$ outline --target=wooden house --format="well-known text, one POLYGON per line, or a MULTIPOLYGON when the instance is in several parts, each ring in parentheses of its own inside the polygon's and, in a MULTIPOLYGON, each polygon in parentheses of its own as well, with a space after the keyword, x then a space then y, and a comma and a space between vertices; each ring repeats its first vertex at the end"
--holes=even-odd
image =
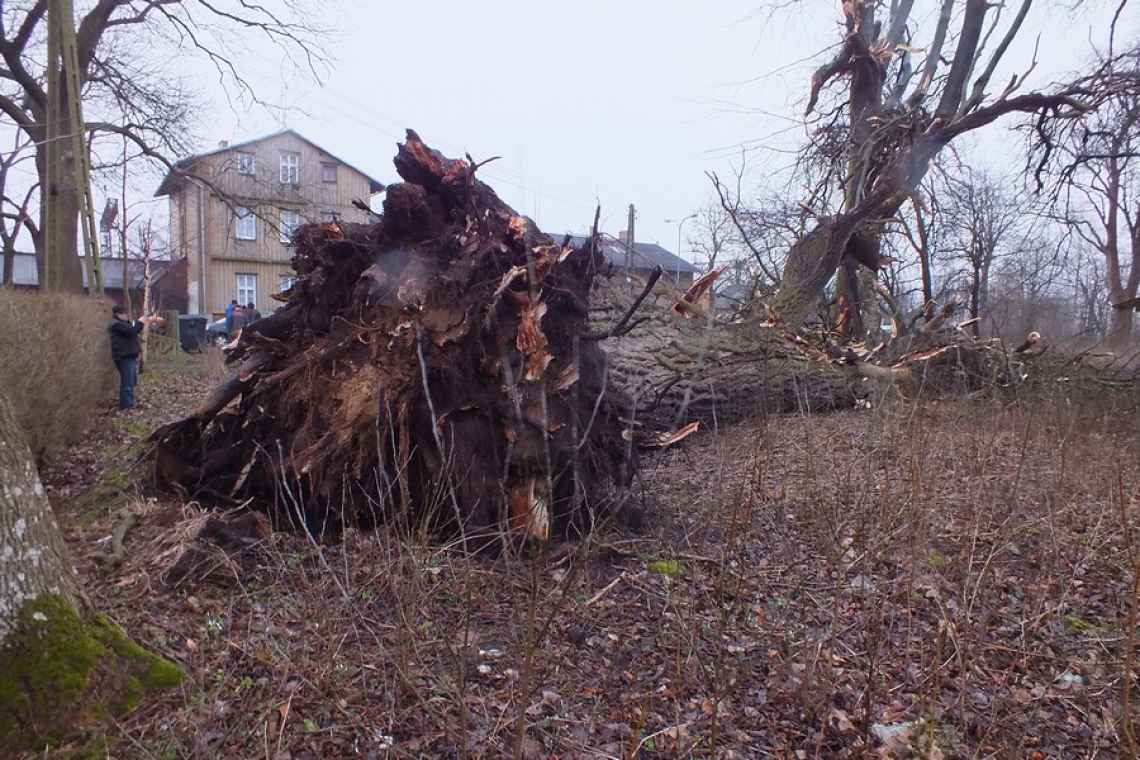
POLYGON ((352 202, 368 205, 372 196, 384 189, 382 184, 289 128, 266 136, 235 144, 222 143, 217 149, 181 160, 164 178, 155 195, 169 197, 169 249, 173 257, 187 260, 187 302, 190 313, 220 316, 232 299, 242 304, 253 303, 266 314, 277 305, 269 295, 288 288, 293 282, 291 235, 299 225, 308 222, 332 221, 367 222, 370 215, 352 202))

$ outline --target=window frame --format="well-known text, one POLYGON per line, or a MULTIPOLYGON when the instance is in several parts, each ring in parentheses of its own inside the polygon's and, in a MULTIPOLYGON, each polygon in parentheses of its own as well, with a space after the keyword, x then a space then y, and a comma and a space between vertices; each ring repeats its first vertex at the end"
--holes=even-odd
POLYGON ((278 292, 283 293, 288 291, 296 284, 297 276, 294 272, 290 274, 278 274, 278 292))
POLYGON ((256 216, 252 210, 247 207, 239 206, 234 208, 234 230, 235 240, 240 241, 249 241, 256 242, 257 238, 257 221, 256 216))
POLYGON ((257 309, 257 274, 248 272, 239 272, 235 274, 235 297, 239 304, 243 307, 252 302, 257 309), (252 287, 243 287, 243 278, 250 278, 248 284, 252 287), (251 292, 252 296, 243 296, 243 292, 247 293, 251 292))
POLYGON ((256 154, 240 152, 237 155, 237 170, 239 174, 244 175, 252 176, 256 174, 256 154), (247 158, 248 160, 248 168, 244 165, 247 158))
POLYGON ((300 153, 293 151, 280 151, 279 174, 280 184, 296 186, 300 184, 300 153))
POLYGON ((338 164, 334 162, 321 162, 321 182, 324 184, 338 184, 338 164), (331 169, 331 180, 326 175, 326 171, 331 169))
POLYGON ((279 208, 278 213, 278 222, 279 240, 282 244, 291 245, 293 235, 302 222, 300 214, 297 209, 283 208, 279 208), (285 219, 285 214, 290 214, 293 220, 292 223, 287 223, 285 219))

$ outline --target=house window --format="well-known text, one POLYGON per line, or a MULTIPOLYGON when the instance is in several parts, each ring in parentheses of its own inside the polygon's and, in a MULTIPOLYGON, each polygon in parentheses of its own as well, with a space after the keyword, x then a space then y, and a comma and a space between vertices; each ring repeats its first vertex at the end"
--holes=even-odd
POLYGON ((286 184, 295 185, 299 184, 299 174, 300 154, 291 152, 282 152, 280 159, 280 180, 282 184, 286 184))
POLYGON ((237 162, 238 166, 238 173, 245 175, 251 175, 255 174, 255 157, 253 154, 239 153, 237 162))
POLYGON ((235 208, 235 236, 237 240, 247 240, 251 241, 256 240, 256 217, 248 208, 242 207, 235 208))
POLYGON ((337 214, 334 210, 326 209, 321 211, 320 218, 321 222, 327 224, 335 223, 337 220, 337 214))
POLYGON ((279 287, 278 291, 282 293, 289 291, 294 285, 296 281, 296 276, 292 274, 283 274, 279 276, 279 287))
POLYGON ((321 163, 321 181, 324 183, 328 183, 335 184, 337 181, 337 165, 334 163, 321 163))
POLYGON ((236 298, 239 304, 243 306, 247 305, 251 303, 256 304, 257 279, 256 274, 246 273, 238 273, 236 276, 236 298))
POLYGON ((279 228, 280 236, 280 242, 287 244, 291 242, 293 234, 300 225, 300 219, 299 214, 296 210, 290 209, 280 209, 280 224, 279 228))

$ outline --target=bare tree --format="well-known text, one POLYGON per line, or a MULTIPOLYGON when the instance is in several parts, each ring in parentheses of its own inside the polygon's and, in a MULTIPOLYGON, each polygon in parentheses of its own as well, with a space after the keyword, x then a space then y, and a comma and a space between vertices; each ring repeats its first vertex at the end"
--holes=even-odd
POLYGON ((33 159, 29 137, 16 131, 12 150, 0 156, 0 246, 3 256, 2 278, 0 284, 10 287, 14 282, 14 267, 18 241, 25 234, 34 247, 39 245, 39 225, 32 219, 31 205, 39 186, 37 182, 21 189, 17 183, 11 181, 12 170, 21 164, 33 159))
POLYGON ((1071 336, 1077 332, 1078 313, 1065 279, 1065 268, 1069 265, 1064 238, 1057 229, 1041 228, 1041 217, 1030 217, 1023 223, 1034 228, 1025 234, 1019 234, 993 266, 986 284, 985 316, 984 322, 992 327, 996 334, 1011 340, 1020 340, 1032 330, 1056 339, 1071 336))
POLYGON ((843 3, 844 36, 835 56, 816 71, 812 79, 806 111, 828 120, 816 130, 843 134, 843 150, 828 153, 830 176, 840 177, 843 197, 842 211, 820 216, 817 225, 790 248, 779 289, 771 304, 789 323, 799 324, 846 256, 874 270, 878 267, 877 249, 883 222, 893 218, 925 177, 933 158, 957 137, 985 127, 1008 114, 1036 114, 1039 123, 1078 120, 1118 90, 1136 86, 1134 79, 1107 66, 1046 92, 1016 93, 1026 76, 1017 74, 995 92, 990 82, 1013 40, 1018 36, 1033 0, 1024 0, 1011 19, 1003 13, 1004 7, 981 0, 944 0, 933 29, 921 29, 911 18, 912 0, 883 5, 869 0, 843 3), (823 107, 825 95, 838 105, 823 107), (919 45, 921 58, 912 60, 919 45))
MULTIPOLYGON (((77 22, 76 42, 82 94, 87 112, 87 126, 94 137, 111 134, 126 136, 140 155, 174 169, 170 157, 189 152, 187 123, 192 99, 179 77, 160 66, 149 51, 162 48, 167 59, 177 52, 202 56, 215 67, 221 80, 243 98, 257 100, 253 89, 241 73, 239 52, 255 37, 266 38, 280 46, 298 67, 315 74, 323 60, 314 43, 320 32, 310 20, 320 16, 306 13, 305 0, 285 0, 272 6, 241 0, 92 0, 77 22)), ((72 181, 49 188, 45 141, 48 98, 43 50, 48 0, 24 0, 0 5, 0 111, 34 141, 40 186, 60 199, 61 216, 68 220, 61 248, 46 255, 57 256, 65 290, 82 290, 81 263, 76 255, 79 197, 72 181)), ((75 157, 66 155, 62 175, 71 176, 75 157)), ((67 93, 62 90, 53 95, 66 104, 67 93)), ((63 134, 70 132, 70 123, 62 124, 63 134)))
POLYGON ((1104 259, 1100 252, 1080 246, 1071 259, 1068 280, 1076 305, 1077 320, 1076 327, 1076 336, 1093 339, 1102 339, 1107 332, 1109 320, 1108 312, 1110 308, 1107 290, 1104 259))
MULTIPOLYGON (((941 203, 934 179, 929 176, 912 194, 909 200, 909 209, 900 209, 897 219, 899 229, 918 263, 923 304, 931 303, 935 300, 934 271, 936 264, 935 256, 939 248, 943 234, 941 203)), ((901 248, 896 248, 902 256, 901 248)))
POLYGON ((964 275, 968 310, 974 334, 979 334, 982 312, 988 305, 991 276, 1000 257, 1018 254, 1025 233, 1026 207, 1003 188, 1004 183, 982 172, 964 166, 958 173, 949 175, 941 188, 943 213, 947 232, 943 256, 952 267, 956 261, 964 275))
MULTIPOLYGON (((1063 148, 1065 165, 1060 174, 1064 190, 1057 216, 1071 227, 1078 236, 1103 256, 1108 302, 1111 307, 1106 342, 1112 348, 1124 347, 1132 339, 1134 303, 1140 284, 1140 180, 1135 159, 1140 148, 1140 97, 1128 90, 1114 97, 1079 129, 1067 131, 1063 148)), ((1140 60, 1140 53, 1125 57, 1124 62, 1134 72, 1140 60)))
POLYGON ((736 237, 731 218, 719 203, 710 203, 697 211, 694 218, 693 232, 688 239, 689 248, 696 256, 696 261, 707 270, 713 268, 718 264, 733 256, 736 237))

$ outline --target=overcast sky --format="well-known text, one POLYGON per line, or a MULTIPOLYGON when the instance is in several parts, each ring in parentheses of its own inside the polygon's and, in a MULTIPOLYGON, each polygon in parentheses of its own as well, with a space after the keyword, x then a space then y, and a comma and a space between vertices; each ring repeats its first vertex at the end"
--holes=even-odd
MULTIPOLYGON (((480 4, 423 0, 413 3, 338 0, 326 4, 324 22, 335 29, 334 62, 319 88, 282 64, 280 52, 267 45, 254 48, 238 62, 265 97, 288 106, 284 119, 257 109, 240 113, 227 104, 206 68, 196 85, 211 101, 197 129, 204 149, 223 139, 233 142, 289 126, 385 183, 396 180, 391 160, 405 127, 415 128, 428 143, 453 156, 503 157, 480 173, 505 200, 552 232, 586 230, 599 200, 605 232, 624 230, 627 204, 637 205, 637 238, 677 248, 677 225, 665 223, 694 211, 711 199, 706 170, 728 171, 729 160, 740 161, 740 144, 748 145, 751 183, 778 181, 791 158, 780 152, 802 142, 802 100, 813 69, 839 39, 838 3, 808 0, 771 15, 755 0, 702 2, 484 0, 480 4)), ((1077 67, 1088 55, 1090 38, 1103 39, 1111 6, 1085 4, 1076 12, 1040 2, 994 81, 1004 81, 1030 64, 1035 36, 1041 32, 1040 61, 1030 83, 1044 84, 1077 67)), ((1017 157, 1014 140, 1001 128, 970 149, 980 160, 1006 167, 1017 157)), ((935 0, 918 0, 913 18, 929 21, 915 43, 924 45, 938 8, 935 0)))

